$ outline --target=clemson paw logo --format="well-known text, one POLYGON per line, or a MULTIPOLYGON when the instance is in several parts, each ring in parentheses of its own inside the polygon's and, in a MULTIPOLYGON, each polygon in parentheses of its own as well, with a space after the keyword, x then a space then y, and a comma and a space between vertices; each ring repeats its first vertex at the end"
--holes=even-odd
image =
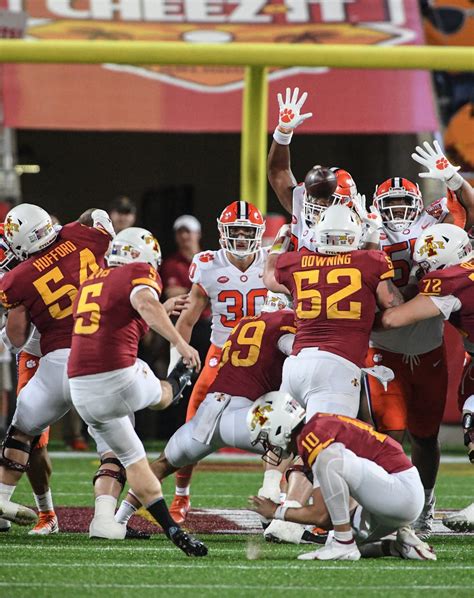
POLYGON ((448 160, 444 157, 442 158, 437 160, 436 163, 436 168, 440 170, 444 170, 444 169, 448 168, 449 164, 448 160))
POLYGON ((288 123, 292 121, 295 116, 295 114, 292 109, 288 108, 284 108, 280 113, 280 120, 285 123, 288 123))

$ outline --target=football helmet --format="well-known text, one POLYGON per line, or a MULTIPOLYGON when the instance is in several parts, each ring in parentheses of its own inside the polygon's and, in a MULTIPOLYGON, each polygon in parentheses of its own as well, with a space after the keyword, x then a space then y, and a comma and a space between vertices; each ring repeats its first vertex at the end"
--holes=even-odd
POLYGON ((283 459, 290 456, 290 446, 293 431, 305 418, 305 411, 298 402, 287 393, 275 391, 264 395, 254 402, 247 415, 247 425, 250 432, 250 438, 252 447, 260 443, 265 450, 264 460, 278 465, 283 459))
POLYGON ((319 220, 314 227, 315 233, 317 251, 324 254, 339 253, 358 250, 362 235, 362 224, 360 219, 356 213, 347 206, 343 205, 335 205, 328 208, 321 216, 319 220))
POLYGON ((413 257, 416 263, 426 272, 442 269, 451 266, 467 261, 474 258, 474 252, 467 232, 458 226, 452 224, 442 223, 432 225, 424 231, 417 240, 415 244, 413 257))
POLYGON ((285 294, 268 291, 265 300, 264 304, 261 311, 264 312, 273 312, 285 309, 292 309, 292 302, 289 296, 285 294))
POLYGON ((253 204, 243 201, 234 201, 223 210, 220 216, 217 220, 221 247, 239 259, 255 254, 261 247, 263 233, 265 229, 265 222, 261 213, 253 204))
POLYGON ((315 224, 322 213, 329 207, 333 205, 347 205, 352 208, 354 199, 357 195, 357 187, 352 177, 349 172, 338 167, 331 167, 330 170, 336 175, 337 181, 337 187, 329 199, 312 197, 306 190, 303 201, 304 216, 306 220, 311 223, 315 224))
POLYGON ((7 214, 5 218, 3 237, 8 248, 20 261, 24 261, 33 254, 38 252, 44 249, 53 243, 57 237, 58 232, 53 225, 50 215, 41 207, 31 204, 24 203, 14 207, 7 214))
POLYGON ((162 259, 160 246, 156 238, 148 230, 137 227, 130 227, 119 232, 111 244, 111 249, 107 261, 109 266, 113 267, 134 262, 139 262, 147 263, 157 269, 159 268, 162 259))
POLYGON ((15 267, 19 263, 19 259, 15 256, 4 239, 4 224, 0 222, 0 272, 4 273, 9 271, 15 267))
POLYGON ((424 208, 421 192, 418 185, 405 178, 395 177, 385 181, 377 186, 373 198, 373 205, 380 214, 385 225, 391 230, 395 232, 399 232, 404 230, 419 217, 424 208))

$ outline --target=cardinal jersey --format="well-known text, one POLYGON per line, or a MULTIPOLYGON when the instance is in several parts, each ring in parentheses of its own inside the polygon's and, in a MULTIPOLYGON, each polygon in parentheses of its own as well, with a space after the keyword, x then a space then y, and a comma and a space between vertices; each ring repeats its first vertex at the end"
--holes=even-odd
POLYGON ((287 287, 292 295, 296 313, 297 331, 292 354, 297 355, 301 349, 310 347, 336 354, 361 367, 367 351, 370 332, 373 324, 376 305, 376 290, 379 282, 393 277, 394 273, 390 258, 383 251, 373 250, 360 250, 337 255, 323 255, 303 249, 299 252, 292 252, 281 255, 277 261, 275 275, 277 281, 287 287))
POLYGON ((303 200, 304 202, 305 188, 304 183, 301 183, 293 189, 292 202, 291 238, 295 251, 304 248, 314 251, 315 245, 314 231, 308 224, 305 218, 303 200))
MULTIPOLYGON (((426 228, 434 224, 442 222, 449 212, 447 208, 447 200, 443 198, 434 202, 426 208, 415 222, 405 230, 398 232, 391 231, 388 227, 383 227, 380 238, 381 247, 392 260, 395 272, 394 284, 401 289, 405 288, 408 283, 410 272, 413 265, 413 252, 416 241, 426 228)), ((371 336, 371 346, 396 353, 414 355, 418 355, 430 352, 441 345, 443 340, 443 325, 442 318, 435 318, 397 329, 389 330, 374 331, 371 336)))
POLYGON ((41 337, 41 351, 43 355, 55 350, 70 347, 73 322, 73 302, 77 294, 77 290, 90 274, 97 271, 104 266, 104 256, 108 248, 110 239, 109 235, 104 231, 74 222, 62 227, 55 242, 47 248, 21 263, 3 277, 0 283, 0 296, 4 307, 8 309, 21 305, 26 308, 41 337))
POLYGON ((147 287, 153 290, 159 298, 162 287, 161 280, 156 270, 146 263, 131 263, 119 267, 100 270, 88 279, 81 287, 74 305, 74 329, 68 367, 68 378, 112 371, 132 366, 136 362, 139 342, 141 338, 148 330, 148 326, 131 304, 131 296, 141 288, 147 287))
POLYGON ((258 316, 242 318, 240 322, 234 329, 224 345, 217 378, 209 388, 208 393, 217 392, 242 396, 251 400, 255 400, 263 394, 280 389, 283 363, 287 356, 278 347, 278 341, 283 335, 295 333, 294 312, 287 310, 274 312, 263 312, 258 316))
POLYGON ((224 248, 217 251, 207 251, 197 254, 193 259, 190 269, 189 276, 192 283, 197 284, 209 299, 211 306, 212 318, 211 343, 217 347, 222 347, 226 341, 231 331, 243 316, 252 316, 260 314, 267 292, 263 282, 263 270, 267 254, 267 250, 261 249, 256 253, 254 261, 244 273, 235 267, 228 259, 224 248))
POLYGON ((460 264, 426 274, 420 282, 419 286, 421 295, 430 296, 445 318, 450 320, 453 325, 461 331, 466 348, 470 353, 474 353, 474 260, 460 264))
POLYGON ((359 420, 340 415, 316 413, 303 428, 297 439, 298 453, 307 467, 311 468, 320 452, 330 445, 335 442, 342 444, 360 458, 364 458, 374 462, 390 474, 404 471, 413 468, 412 464, 404 453, 400 444, 388 436, 375 431, 373 427, 359 420))

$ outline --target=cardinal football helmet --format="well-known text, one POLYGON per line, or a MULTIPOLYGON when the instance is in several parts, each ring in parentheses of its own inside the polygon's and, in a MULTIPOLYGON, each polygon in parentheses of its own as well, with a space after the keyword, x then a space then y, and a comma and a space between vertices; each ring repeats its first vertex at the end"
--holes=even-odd
POLYGON ((314 227, 315 233, 317 251, 321 253, 339 253, 358 250, 362 235, 362 224, 360 219, 356 213, 347 206, 343 205, 334 205, 325 210, 314 227))
POLYGON ((250 432, 250 439, 253 446, 260 443, 265 450, 264 460, 277 465, 285 458, 290 456, 289 446, 292 439, 292 433, 305 418, 305 411, 298 402, 287 393, 276 391, 267 393, 254 402, 247 415, 247 425, 250 432))
POLYGON ((241 258, 255 254, 261 247, 263 233, 265 229, 265 222, 261 213, 253 204, 243 201, 235 201, 224 209, 217 221, 220 235, 220 246, 236 257, 241 258))
POLYGON ((377 186, 373 198, 373 205, 380 214, 385 225, 392 231, 399 232, 404 230, 419 217, 424 208, 421 192, 418 185, 405 178, 395 177, 385 181, 377 186))
POLYGON ((261 311, 264 312, 273 312, 285 309, 292 309, 292 302, 289 296, 285 294, 280 293, 276 293, 272 291, 268 291, 265 300, 264 304, 261 311))
POLYGON ((426 272, 442 269, 451 266, 467 261, 474 258, 474 252, 467 232, 458 226, 452 224, 443 223, 439 224, 435 224, 426 229, 418 238, 415 244, 413 257, 416 262, 426 272))
POLYGON ((130 227, 119 232, 111 244, 111 249, 107 261, 109 266, 113 267, 134 262, 140 262, 147 263, 157 269, 158 269, 161 263, 161 250, 158 242, 151 232, 145 229, 137 227, 130 227))
POLYGON ((54 242, 58 234, 53 225, 51 217, 45 210, 38 206, 24 203, 14 207, 7 214, 5 218, 3 237, 9 249, 19 260, 23 261, 32 255, 46 248, 54 242))

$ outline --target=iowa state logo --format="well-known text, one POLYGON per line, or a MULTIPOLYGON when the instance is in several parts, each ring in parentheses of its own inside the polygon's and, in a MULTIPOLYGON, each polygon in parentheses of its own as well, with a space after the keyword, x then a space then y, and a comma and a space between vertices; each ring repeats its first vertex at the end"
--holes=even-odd
POLYGON ((438 255, 437 249, 444 249, 445 245, 444 241, 436 240, 434 239, 433 235, 430 235, 425 238, 425 243, 420 247, 419 251, 421 256, 426 257, 430 257, 438 255))

